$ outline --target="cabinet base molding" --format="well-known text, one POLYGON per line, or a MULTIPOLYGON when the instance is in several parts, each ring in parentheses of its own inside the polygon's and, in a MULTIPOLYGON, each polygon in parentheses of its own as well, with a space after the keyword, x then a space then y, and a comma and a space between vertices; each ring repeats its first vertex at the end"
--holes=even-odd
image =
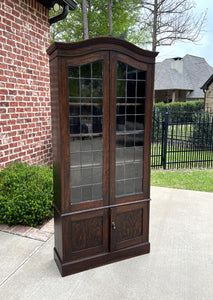
POLYGON ((56 248, 54 248, 54 258, 60 272, 63 277, 66 276, 70 275, 83 271, 98 267, 115 262, 141 255, 146 254, 150 252, 150 244, 151 243, 147 242, 142 244, 130 247, 116 251, 102 254, 85 258, 73 261, 71 261, 63 263, 60 258, 57 252, 56 248))

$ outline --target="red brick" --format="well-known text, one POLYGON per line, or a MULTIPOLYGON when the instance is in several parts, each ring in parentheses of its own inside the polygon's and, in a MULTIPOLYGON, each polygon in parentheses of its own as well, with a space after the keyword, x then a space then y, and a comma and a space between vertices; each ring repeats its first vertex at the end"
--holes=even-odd
MULTIPOLYGON (((31 163, 51 163, 51 140, 50 142, 51 130, 47 117, 50 113, 49 84, 49 75, 48 56, 43 54, 43 49, 49 47, 49 40, 47 34, 49 29, 48 18, 48 10, 42 8, 44 7, 36 1, 24 1, 24 3, 19 0, 2 0, 0 6, 1 13, 0 34, 0 88, 2 93, 0 93, 1 125, 0 132, 4 131, 7 135, 5 139, 6 143, 14 148, 17 142, 21 145, 14 149, 14 155, 5 156, 7 160, 0 163, 0 169, 5 166, 14 159, 17 159, 18 154, 23 155, 19 158, 26 160, 31 163), (37 146, 40 141, 46 145, 41 148, 37 146), (24 153, 26 151, 33 151, 33 148, 35 152, 24 153), (38 138, 35 145, 34 137, 38 138), (35 155, 33 158, 28 155, 35 155), (26 26, 28 22, 30 26, 26 26), (12 131, 6 131, 12 129, 12 131)), ((5 147, 4 140, 0 140, 0 145, 5 147)))
POLYGON ((0 94, 4 95, 8 95, 8 90, 6 89, 0 89, 0 94))
POLYGON ((0 151, 2 151, 8 149, 8 145, 2 145, 4 146, 0 146, 0 151))
POLYGON ((1 117, 1 119, 9 119, 10 117, 10 115, 6 114, 2 114, 1 117))
POLYGON ((17 159, 18 158, 18 154, 14 154, 8 157, 10 158, 8 159, 12 160, 12 161, 17 159))

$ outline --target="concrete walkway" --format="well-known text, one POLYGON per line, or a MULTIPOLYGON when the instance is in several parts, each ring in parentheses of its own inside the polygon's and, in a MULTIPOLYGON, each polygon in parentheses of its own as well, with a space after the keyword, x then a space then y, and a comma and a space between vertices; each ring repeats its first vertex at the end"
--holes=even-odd
POLYGON ((150 231, 151 253, 94 269, 62 278, 53 259, 53 248, 54 240, 53 236, 44 242, 0 231, 0 300, 21 300, 28 299, 37 300, 68 300, 86 300, 121 300, 125 299, 152 300, 213 300, 213 193, 187 191, 153 187, 151 191, 151 226, 150 231))

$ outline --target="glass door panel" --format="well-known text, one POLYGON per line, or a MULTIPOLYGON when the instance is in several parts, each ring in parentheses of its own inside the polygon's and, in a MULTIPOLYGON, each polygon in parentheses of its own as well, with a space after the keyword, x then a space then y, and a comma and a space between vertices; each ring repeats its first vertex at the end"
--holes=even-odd
POLYGON ((69 111, 70 133, 70 150, 71 172, 71 204, 80 203, 93 200, 103 200, 103 175, 102 177, 103 169, 103 70, 102 61, 97 61, 89 64, 76 67, 69 67, 68 71, 69 91, 69 111))
POLYGON ((134 68, 122 62, 118 61, 117 64, 117 84, 116 107, 116 176, 115 193, 117 198, 118 197, 142 193, 143 179, 143 167, 144 133, 145 116, 146 76, 146 72, 134 68))

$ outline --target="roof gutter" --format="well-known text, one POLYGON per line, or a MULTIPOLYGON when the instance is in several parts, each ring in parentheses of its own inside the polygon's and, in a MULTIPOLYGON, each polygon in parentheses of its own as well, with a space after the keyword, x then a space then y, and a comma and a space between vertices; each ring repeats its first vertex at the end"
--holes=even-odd
POLYGON ((68 4, 64 4, 62 13, 49 19, 49 21, 50 25, 57 22, 62 20, 66 18, 68 14, 69 10, 69 6, 68 4))

